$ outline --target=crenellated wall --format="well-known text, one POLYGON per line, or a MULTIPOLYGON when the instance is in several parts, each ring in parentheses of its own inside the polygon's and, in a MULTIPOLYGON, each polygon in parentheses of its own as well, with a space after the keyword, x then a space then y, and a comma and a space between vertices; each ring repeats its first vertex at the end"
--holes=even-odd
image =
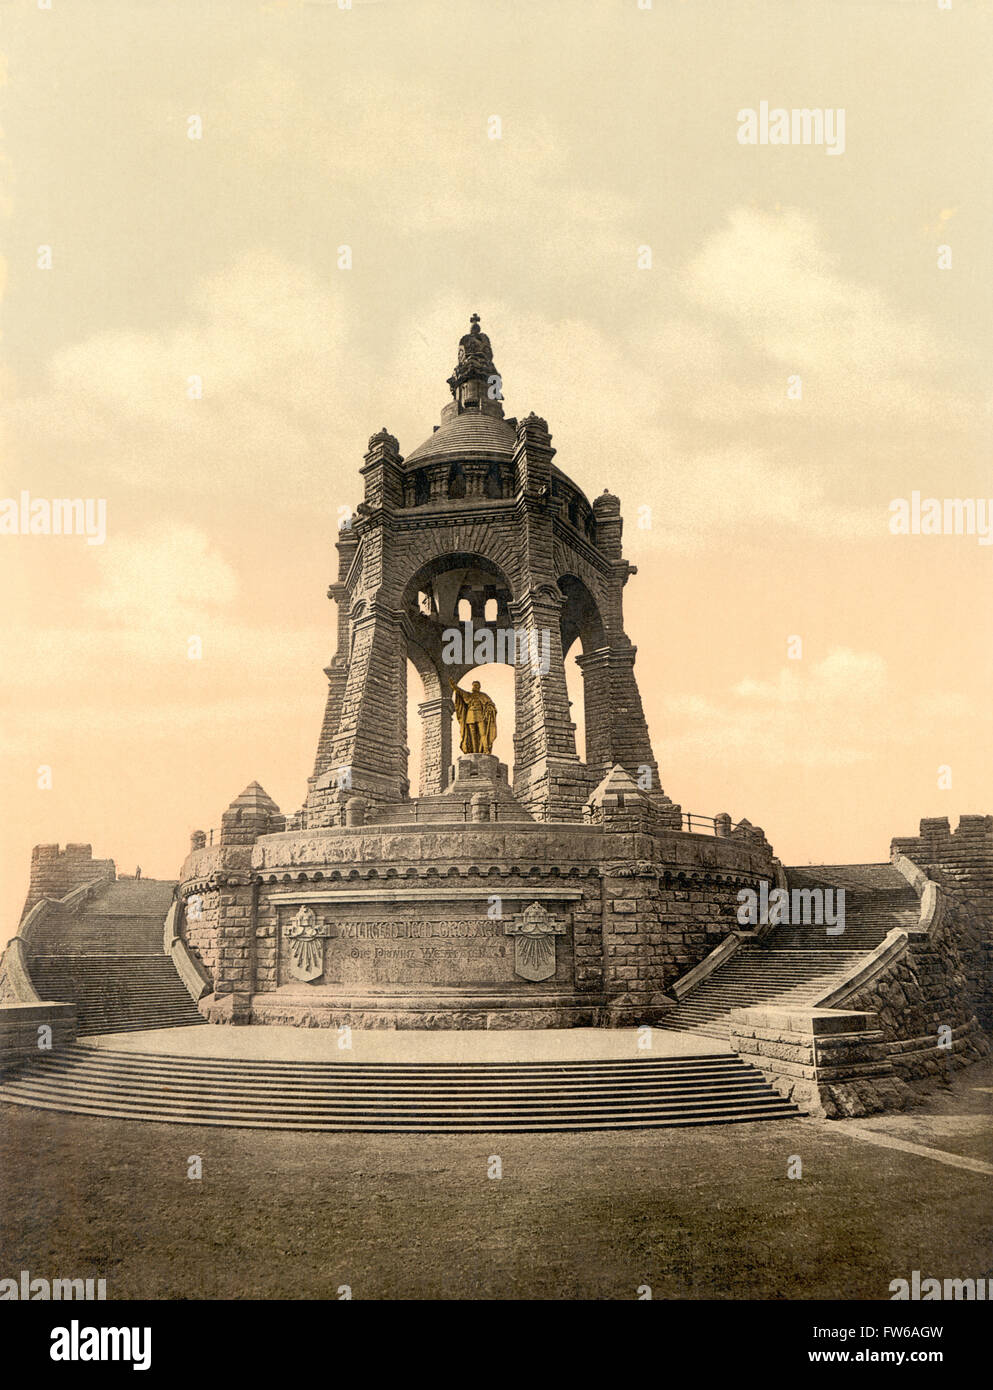
POLYGON ((993 816, 961 816, 955 831, 951 830, 948 818, 921 819, 919 836, 894 838, 891 852, 904 855, 943 888, 948 900, 945 910, 961 961, 962 983, 972 1010, 987 1030, 993 1027, 993 825, 993 816))
POLYGON ((93 860, 91 844, 68 843, 63 850, 58 844, 38 844, 32 849, 29 888, 20 920, 43 898, 62 899, 70 892, 86 883, 102 878, 112 880, 117 876, 114 860, 93 860))

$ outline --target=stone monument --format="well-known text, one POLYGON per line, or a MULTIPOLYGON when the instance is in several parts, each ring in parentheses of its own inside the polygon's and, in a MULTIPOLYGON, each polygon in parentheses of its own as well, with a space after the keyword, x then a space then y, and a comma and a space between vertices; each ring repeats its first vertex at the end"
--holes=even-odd
POLYGON ((287 818, 256 783, 225 812, 216 844, 197 839, 182 869, 180 935, 214 984, 205 1010, 213 1021, 369 1026, 498 1028, 628 1024, 659 1019, 672 1004, 664 990, 734 929, 738 890, 769 878, 776 868, 763 833, 744 822, 723 834, 687 832, 680 809, 663 791, 635 675, 636 651, 624 628, 623 591, 634 570, 623 555, 620 500, 606 490, 592 502, 557 464, 548 423, 537 414, 508 420, 490 342, 474 314, 448 382, 451 396, 432 435, 406 456, 385 427, 371 436, 363 466, 364 498, 337 536, 338 573, 328 592, 337 605, 337 650, 327 668, 327 702, 309 787, 301 810, 287 818), (498 713, 513 763, 496 755, 497 709, 471 672, 493 661, 514 670, 514 707, 498 713), (406 726, 408 660, 421 681, 419 794, 411 796, 406 726), (582 676, 587 748, 579 757, 564 665, 574 651, 582 676))

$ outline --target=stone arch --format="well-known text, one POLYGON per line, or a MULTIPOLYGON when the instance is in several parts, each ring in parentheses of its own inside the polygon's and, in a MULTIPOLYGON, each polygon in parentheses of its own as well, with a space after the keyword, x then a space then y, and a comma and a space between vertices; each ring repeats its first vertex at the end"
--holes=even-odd
POLYGON ((609 756, 609 748, 602 729, 603 720, 609 707, 609 691, 601 673, 593 663, 574 659, 571 654, 575 644, 579 642, 582 657, 590 657, 607 646, 608 638, 598 602, 584 581, 575 574, 565 573, 558 579, 558 587, 564 599, 560 614, 561 641, 567 689, 571 705, 581 704, 583 714, 581 735, 577 726, 577 743, 581 750, 583 761, 597 773, 605 772, 609 756), (581 695, 577 686, 577 680, 581 681, 581 695))
POLYGON ((416 568, 405 577, 401 574, 394 583, 384 583, 378 594, 383 601, 405 608, 409 606, 412 585, 461 565, 491 572, 505 585, 515 600, 520 594, 520 562, 513 532, 483 523, 472 525, 464 525, 440 527, 418 534, 413 560, 416 568))
POLYGON ((607 642, 606 628, 597 599, 583 579, 573 573, 563 573, 558 580, 558 587, 564 598, 560 616, 563 654, 567 654, 577 637, 581 642, 583 652, 588 653, 604 646, 607 642))

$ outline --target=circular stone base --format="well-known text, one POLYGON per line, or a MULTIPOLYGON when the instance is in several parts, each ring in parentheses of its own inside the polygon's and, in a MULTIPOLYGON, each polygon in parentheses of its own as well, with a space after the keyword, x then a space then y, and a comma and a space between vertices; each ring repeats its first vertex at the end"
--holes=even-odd
POLYGON ((629 1026, 660 1023, 674 1004, 666 988, 711 952, 736 926, 737 891, 772 875, 769 851, 747 842, 666 830, 648 835, 594 824, 497 823, 384 824, 291 831, 261 837, 252 847, 214 847, 195 852, 184 867, 181 896, 198 898, 199 920, 185 916, 182 937, 211 973, 215 993, 200 1005, 210 1022, 326 1028, 491 1030, 629 1026))

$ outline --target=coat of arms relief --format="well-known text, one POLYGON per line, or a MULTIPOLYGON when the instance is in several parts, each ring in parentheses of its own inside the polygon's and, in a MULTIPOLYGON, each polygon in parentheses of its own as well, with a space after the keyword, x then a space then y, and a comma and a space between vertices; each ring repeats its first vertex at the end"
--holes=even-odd
POLYGON ((538 902, 534 902, 521 914, 516 915, 504 926, 505 934, 515 938, 515 973, 532 982, 540 982, 553 976, 556 968, 555 937, 565 934, 565 923, 554 918, 538 902))
POLYGON ((289 971, 296 979, 306 982, 316 981, 324 972, 324 943, 326 938, 333 934, 333 928, 326 923, 318 921, 314 910, 304 904, 297 912, 286 929, 285 936, 289 943, 289 971))

